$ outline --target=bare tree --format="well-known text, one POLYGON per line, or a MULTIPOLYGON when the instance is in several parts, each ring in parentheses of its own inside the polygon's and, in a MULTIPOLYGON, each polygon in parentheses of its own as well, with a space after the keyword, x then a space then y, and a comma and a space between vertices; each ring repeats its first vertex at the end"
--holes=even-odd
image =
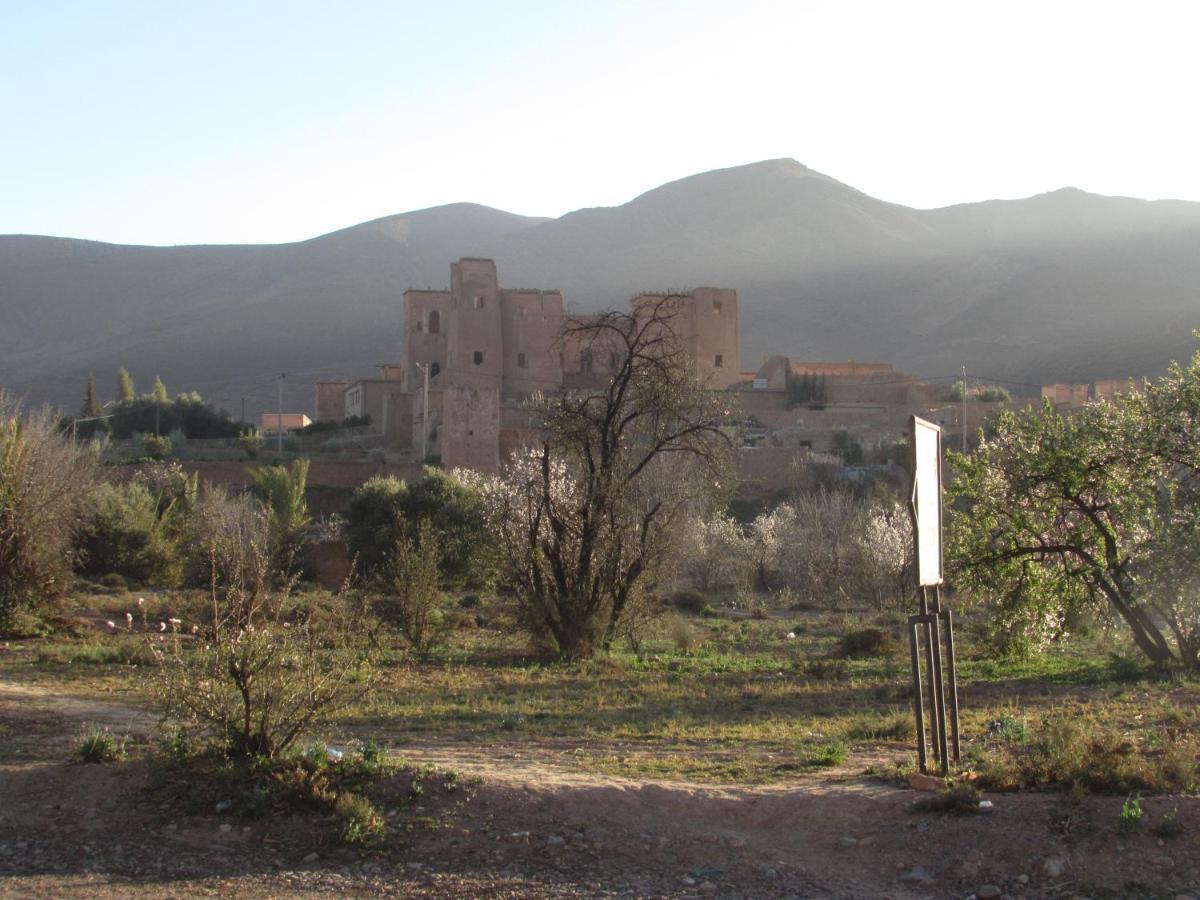
POLYGON ((725 486, 733 447, 723 428, 729 415, 727 395, 708 390, 699 381, 676 331, 682 297, 667 294, 641 303, 630 313, 612 312, 569 323, 564 337, 595 357, 612 360, 607 382, 595 389, 564 392, 539 404, 544 439, 528 455, 514 461, 500 480, 484 491, 501 545, 503 570, 527 604, 533 619, 549 633, 563 659, 584 658, 614 641, 632 604, 648 601, 650 589, 675 558, 674 545, 686 516, 704 508, 725 486))

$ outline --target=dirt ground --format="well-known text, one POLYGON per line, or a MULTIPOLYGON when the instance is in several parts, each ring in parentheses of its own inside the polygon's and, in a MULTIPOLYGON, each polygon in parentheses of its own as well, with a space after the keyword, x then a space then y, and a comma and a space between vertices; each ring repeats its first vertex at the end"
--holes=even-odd
POLYGON ((376 858, 298 838, 297 828, 270 819, 247 822, 216 815, 185 815, 144 792, 149 766, 143 761, 88 766, 67 761, 85 725, 105 727, 148 745, 157 728, 154 715, 133 707, 72 699, 34 686, 0 682, 0 734, 15 752, 0 761, 0 895, 18 897, 284 897, 311 894, 422 897, 893 897, 1167 897, 1200 894, 1200 800, 1192 796, 1143 798, 1150 824, 1177 807, 1181 834, 1162 838, 1149 826, 1127 835, 1116 827, 1123 798, 1089 798, 1073 808, 1062 795, 1030 793, 989 795, 995 809, 968 817, 913 812, 918 792, 865 779, 851 767, 783 786, 744 788, 661 782, 647 783, 579 774, 557 749, 524 742, 466 747, 428 743, 402 747, 406 759, 457 769, 480 782, 447 827, 416 831, 407 845, 376 858))

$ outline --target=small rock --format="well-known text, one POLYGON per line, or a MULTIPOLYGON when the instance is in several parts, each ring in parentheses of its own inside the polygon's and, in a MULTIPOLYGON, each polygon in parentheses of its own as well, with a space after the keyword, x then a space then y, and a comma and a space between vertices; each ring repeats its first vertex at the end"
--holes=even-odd
POLYGON ((943 790, 946 786, 945 779, 933 776, 926 775, 919 773, 913 773, 908 776, 908 782, 911 788, 915 790, 929 792, 937 792, 943 790))
POLYGON ((874 842, 874 837, 868 836, 858 840, 858 846, 863 847, 871 846, 874 842))
POLYGON ((565 838, 558 835, 550 835, 547 840, 547 844, 550 846, 561 846, 566 843, 565 838))
POLYGON ((224 823, 220 825, 219 830, 222 834, 229 834, 232 830, 232 825, 228 823, 224 823))
POLYGON ((1057 878, 1062 876, 1067 870, 1067 861, 1064 857, 1058 856, 1054 856, 1046 859, 1043 865, 1043 869, 1047 876, 1051 878, 1057 878))
POLYGON ((1022 885, 1028 884, 1030 877, 1026 874, 1022 874, 1017 877, 1016 881, 1022 885))
POLYGON ((976 892, 976 896, 981 900, 998 900, 1002 894, 1002 890, 999 886, 991 884, 984 884, 976 892))
POLYGON ((708 881, 704 881, 698 887, 699 893, 706 895, 712 895, 716 894, 718 890, 717 885, 708 881))
POLYGON ((746 840, 739 836, 728 836, 725 841, 728 846, 732 848, 744 848, 746 845, 746 840))
POLYGON ((681 879, 682 883, 688 886, 692 886, 696 884, 696 879, 686 876, 681 879))
POLYGON ((852 848, 858 846, 859 842, 856 838, 849 836, 843 836, 839 842, 841 847, 846 848, 852 848))
POLYGON ((918 865, 913 867, 910 871, 900 876, 901 881, 916 883, 928 883, 933 881, 933 877, 928 873, 924 867, 918 865))
POLYGON ((316 852, 311 852, 302 859, 306 863, 311 863, 317 861, 319 858, 319 854, 316 852))
POLYGON ((233 800, 225 799, 218 802, 215 806, 215 810, 218 815, 223 814, 229 811, 233 808, 233 800))

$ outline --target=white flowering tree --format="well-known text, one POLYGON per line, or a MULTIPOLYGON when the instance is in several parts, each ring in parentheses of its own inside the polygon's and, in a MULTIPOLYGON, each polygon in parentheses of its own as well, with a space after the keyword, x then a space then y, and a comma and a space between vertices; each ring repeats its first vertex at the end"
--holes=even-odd
POLYGON ((552 637, 561 658, 586 658, 618 637, 632 607, 644 601, 659 578, 677 561, 682 524, 727 487, 733 446, 724 428, 729 416, 727 393, 708 390, 694 378, 693 369, 675 329, 682 297, 667 295, 641 303, 631 313, 611 312, 570 323, 567 338, 587 351, 603 352, 614 364, 605 384, 595 389, 564 392, 536 405, 543 425, 543 439, 481 493, 489 500, 494 533, 501 538, 502 574, 524 600, 532 617, 552 637))

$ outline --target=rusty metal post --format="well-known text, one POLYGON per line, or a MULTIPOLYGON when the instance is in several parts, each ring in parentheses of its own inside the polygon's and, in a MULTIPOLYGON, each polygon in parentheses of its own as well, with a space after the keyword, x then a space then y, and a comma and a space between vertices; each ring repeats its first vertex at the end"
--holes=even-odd
POLYGON ((910 648, 913 682, 913 700, 916 723, 916 734, 919 770, 923 774, 927 774, 927 753, 923 709, 923 696, 917 635, 919 616, 910 616, 908 620, 910 648))
POLYGON ((961 745, 960 736, 959 709, 958 701, 952 616, 950 609, 945 609, 941 614, 944 620, 947 655, 946 663, 947 669, 949 710, 953 758, 956 763, 960 760, 961 745))

